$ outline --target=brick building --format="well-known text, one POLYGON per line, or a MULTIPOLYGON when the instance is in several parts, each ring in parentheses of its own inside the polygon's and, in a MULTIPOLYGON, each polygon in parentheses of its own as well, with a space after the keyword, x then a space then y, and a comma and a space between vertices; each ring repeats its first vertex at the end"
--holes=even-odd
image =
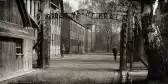
POLYGON ((85 29, 85 52, 94 52, 95 50, 95 43, 96 37, 95 32, 96 34, 95 30, 96 28, 95 23, 92 22, 91 18, 88 17, 84 15, 79 15, 76 19, 80 24, 84 25, 87 29, 85 29))
MULTIPOLYGON (((51 38, 50 53, 51 56, 56 56, 60 55, 60 41, 61 35, 60 37, 61 27, 61 18, 59 17, 55 18, 51 18, 51 38)), ((59 13, 57 14, 61 13, 61 3, 58 1, 56 1, 52 0, 50 6, 51 4, 51 9, 50 7, 51 13, 59 13)))
POLYGON ((95 51, 95 47, 96 33, 96 25, 94 24, 85 24, 89 30, 90 31, 86 30, 89 32, 85 32, 90 34, 87 34, 91 36, 87 36, 86 34, 86 38, 89 39, 91 40, 85 40, 88 41, 88 46, 87 44, 85 45, 88 49, 85 51, 90 52, 94 52, 95 51))
POLYGON ((50 56, 55 56, 60 55, 60 31, 61 21, 59 17, 47 17, 47 15, 51 16, 49 15, 56 13, 58 14, 62 12, 62 7, 63 1, 61 0, 46 0, 48 1, 42 0, 43 1, 37 0, 25 0, 26 5, 28 13, 30 14, 33 19, 37 24, 40 27, 38 31, 36 29, 35 33, 34 33, 37 38, 38 39, 34 41, 34 46, 35 44, 38 48, 35 54, 35 51, 34 53, 35 55, 33 57, 33 63, 39 65, 39 64, 46 65, 48 66, 49 64, 50 56), (36 54, 37 52, 38 54, 38 55, 36 54))
POLYGON ((61 43, 65 45, 66 54, 67 53, 84 53, 84 49, 85 37, 85 27, 69 16, 67 14, 66 19, 62 19, 61 34, 61 43))
POLYGON ((91 46, 92 38, 92 31, 91 30, 86 28, 85 31, 85 46, 84 44, 85 48, 85 51, 86 53, 91 52, 92 44, 91 46))

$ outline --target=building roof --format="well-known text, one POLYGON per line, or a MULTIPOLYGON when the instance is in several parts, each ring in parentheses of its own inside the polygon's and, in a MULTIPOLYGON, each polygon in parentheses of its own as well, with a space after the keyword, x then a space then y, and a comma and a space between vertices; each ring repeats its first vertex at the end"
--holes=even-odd
POLYGON ((20 13, 23 24, 24 28, 26 26, 33 26, 31 27, 39 29, 39 27, 36 23, 31 17, 28 13, 26 9, 26 8, 25 4, 23 0, 16 0, 16 3, 18 7, 19 13, 20 13))

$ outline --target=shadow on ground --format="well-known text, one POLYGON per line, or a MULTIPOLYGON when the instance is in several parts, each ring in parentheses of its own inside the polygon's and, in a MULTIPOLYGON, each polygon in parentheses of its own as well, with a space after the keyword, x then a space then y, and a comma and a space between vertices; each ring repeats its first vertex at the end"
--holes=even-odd
POLYGON ((103 60, 105 59, 101 60, 80 60, 72 59, 60 60, 54 61, 56 60, 51 60, 51 63, 78 63, 76 62, 85 63, 103 63, 101 62, 108 63, 118 63, 118 61, 112 61, 112 58, 108 60, 103 60))
MULTIPOLYGON (((44 74, 38 73, 32 74, 27 76, 20 76, 20 77, 7 82, 8 83, 1 83, 4 84, 120 84, 119 81, 120 76, 119 78, 119 76, 106 78, 106 79, 99 80, 90 78, 83 77, 79 77, 75 79, 71 77, 73 76, 70 74, 66 76, 63 75, 58 77, 56 76, 53 77, 52 74, 53 73, 51 73, 47 75, 46 73, 50 73, 48 72, 43 73, 45 72, 42 73, 44 74), (36 76, 34 75, 36 74, 36 76), (39 75, 40 74, 42 75, 39 75)), ((118 70, 113 70, 114 72, 118 72, 118 70)))
POLYGON ((84 80, 76 80, 72 81, 71 79, 71 81, 63 82, 59 80, 57 81, 52 82, 44 81, 37 81, 29 82, 31 81, 27 82, 23 81, 13 82, 7 83, 10 84, 118 84, 120 83, 116 83, 110 82, 112 83, 108 82, 106 83, 102 82, 98 82, 90 79, 84 79, 86 80, 82 79, 84 80))
MULTIPOLYGON (((134 84, 148 84, 146 80, 135 80, 131 83, 134 84)), ((131 84, 130 82, 129 84, 131 84)))
POLYGON ((110 78, 103 81, 96 80, 88 78, 71 79, 70 77, 65 77, 55 78, 51 78, 49 77, 44 79, 46 80, 42 79, 38 78, 40 77, 30 76, 28 77, 24 77, 19 80, 10 81, 10 82, 4 84, 120 84, 118 80, 114 80, 114 78, 110 78))
POLYGON ((50 70, 58 70, 71 71, 96 71, 103 72, 104 71, 109 72, 113 72, 118 71, 116 69, 106 68, 72 68, 68 67, 56 68, 52 68, 51 66, 50 70))
POLYGON ((65 57, 64 59, 56 58, 52 58, 50 62, 50 68, 43 70, 40 73, 30 74, 23 76, 3 84, 121 84, 119 83, 118 83, 120 78, 119 71, 117 70, 119 65, 119 60, 115 61, 113 56, 112 53, 90 53, 92 54, 84 55, 65 55, 65 57))

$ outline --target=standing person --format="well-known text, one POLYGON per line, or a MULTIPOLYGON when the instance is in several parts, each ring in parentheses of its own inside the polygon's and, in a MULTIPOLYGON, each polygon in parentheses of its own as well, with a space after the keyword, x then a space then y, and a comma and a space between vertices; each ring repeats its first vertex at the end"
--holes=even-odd
POLYGON ((117 50, 116 45, 113 49, 114 59, 117 60, 117 50))
POLYGON ((77 43, 78 49, 78 54, 80 52, 79 48, 80 50, 80 43, 79 42, 77 43))
POLYGON ((65 48, 64 44, 61 44, 61 55, 62 59, 64 56, 65 48))

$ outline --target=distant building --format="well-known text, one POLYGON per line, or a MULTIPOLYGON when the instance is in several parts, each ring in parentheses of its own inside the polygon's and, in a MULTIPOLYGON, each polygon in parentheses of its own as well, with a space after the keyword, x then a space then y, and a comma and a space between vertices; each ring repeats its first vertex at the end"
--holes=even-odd
POLYGON ((84 53, 84 49, 85 37, 85 27, 69 16, 67 14, 66 18, 67 17, 66 19, 62 19, 61 34, 61 43, 65 45, 65 52, 68 53, 84 53))
POLYGON ((85 31, 85 51, 86 53, 91 52, 91 34, 92 34, 91 30, 86 28, 85 31))
POLYGON ((77 17, 76 20, 87 28, 86 30, 85 28, 85 52, 94 52, 95 50, 95 45, 96 33, 95 35, 96 32, 95 31, 96 27, 94 23, 92 22, 91 18, 88 17, 84 15, 81 15, 77 17))
POLYGON ((66 13, 71 13, 72 11, 72 7, 71 7, 69 2, 64 2, 63 5, 65 14, 66 13))
MULTIPOLYGON (((95 51, 95 47, 96 33, 96 25, 94 24, 86 24, 87 27, 90 31, 89 30, 90 34, 89 32, 90 36, 88 36, 86 35, 87 38, 90 38, 90 40, 88 41, 92 42, 88 45, 89 51, 86 52, 94 52, 95 51)), ((87 46, 87 45, 86 44, 86 46, 87 46)))

